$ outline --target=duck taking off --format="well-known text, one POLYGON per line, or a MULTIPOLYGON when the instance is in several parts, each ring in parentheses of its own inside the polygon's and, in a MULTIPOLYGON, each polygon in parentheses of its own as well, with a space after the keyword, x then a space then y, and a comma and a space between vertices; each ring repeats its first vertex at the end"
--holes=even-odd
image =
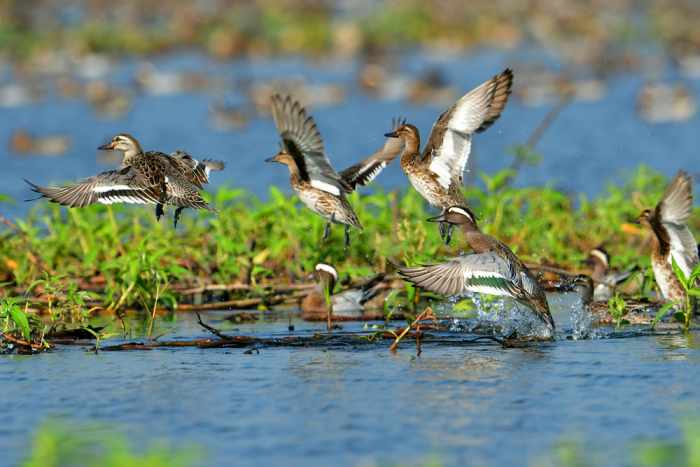
POLYGON ((697 245, 693 235, 686 225, 691 213, 692 205, 692 199, 691 189, 692 179, 686 171, 680 169, 654 210, 644 210, 639 217, 630 221, 650 228, 652 232, 652 248, 651 263, 655 278, 665 300, 673 301, 686 299, 686 294, 672 267, 672 257, 688 279, 696 264, 700 262, 697 245))
POLYGON ((305 109, 297 102, 288 97, 283 100, 278 94, 272 98, 272 114, 281 138, 281 149, 275 157, 266 159, 266 162, 279 162, 288 166, 290 173, 290 183, 304 205, 312 211, 327 220, 322 242, 330 236, 331 223, 345 225, 345 247, 349 247, 349 227, 362 228, 357 216, 344 195, 353 192, 357 184, 364 185, 374 179, 401 151, 403 142, 390 139, 374 154, 339 174, 334 170, 324 152, 324 145, 319 132, 311 117, 307 117, 305 109))
MULTIPOLYGON (((420 151, 420 137, 418 129, 410 124, 402 125, 395 131, 384 136, 398 138, 406 141, 406 147, 401 157, 401 167, 414 188, 433 206, 442 208, 441 216, 449 206, 460 206, 476 219, 461 191, 464 173, 468 160, 473 134, 485 131, 498 119, 509 99, 513 82, 513 71, 507 68, 504 72, 481 85, 464 96, 442 113, 434 124, 423 151, 420 151)), ((442 238, 449 244, 453 225, 449 225, 446 237, 444 222, 439 222, 439 230, 442 238)))
POLYGON ((176 228, 180 212, 186 207, 194 209, 204 209, 210 212, 218 212, 205 201, 197 190, 204 183, 208 183, 209 170, 221 170, 225 167, 222 162, 210 161, 198 162, 186 153, 181 151, 170 155, 155 151, 144 152, 136 139, 128 134, 121 134, 114 137, 111 143, 97 148, 102 150, 115 149, 125 152, 123 164, 116 169, 100 173, 75 184, 58 188, 47 188, 38 186, 25 180, 31 186, 33 191, 41 194, 41 198, 48 198, 52 202, 71 207, 85 207, 96 203, 109 204, 120 202, 129 203, 156 204, 156 216, 158 221, 163 214, 163 205, 178 206, 173 220, 176 228))
POLYGON ((481 232, 471 211, 461 206, 447 207, 444 214, 427 220, 434 222, 444 222, 450 225, 457 225, 463 233, 467 244, 473 249, 474 253, 451 258, 447 262, 421 265, 417 267, 406 267, 394 266, 404 279, 428 291, 444 296, 456 296, 469 292, 476 292, 509 297, 533 310, 540 319, 554 330, 555 324, 550 312, 545 294, 538 280, 507 246, 495 238, 481 232))

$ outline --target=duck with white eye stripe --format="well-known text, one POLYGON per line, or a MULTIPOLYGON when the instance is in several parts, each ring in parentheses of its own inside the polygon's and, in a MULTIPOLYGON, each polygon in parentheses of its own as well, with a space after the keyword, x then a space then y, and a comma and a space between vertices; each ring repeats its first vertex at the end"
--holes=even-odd
POLYGON ((446 209, 444 214, 427 220, 434 222, 442 222, 458 226, 463 233, 467 244, 473 249, 474 253, 451 258, 447 262, 421 265, 417 267, 406 267, 394 266, 404 279, 427 291, 444 296, 457 296, 469 292, 476 292, 509 297, 533 310, 542 321, 554 330, 555 324, 550 312, 545 293, 538 280, 507 246, 495 238, 481 232, 472 213, 460 206, 453 206, 446 209))
POLYGON ((280 144, 281 149, 275 157, 266 159, 266 162, 279 162, 288 166, 290 173, 290 183, 304 205, 327 221, 321 243, 330 236, 331 223, 345 225, 345 248, 349 247, 349 227, 363 229, 354 211, 346 199, 345 195, 353 192, 358 184, 363 185, 373 180, 400 152, 404 143, 390 138, 377 152, 346 170, 338 173, 334 170, 324 152, 324 145, 319 132, 311 117, 307 118, 305 109, 297 102, 288 97, 284 101, 278 94, 272 97, 272 114, 282 140, 280 144))
POLYGON ((197 190, 197 186, 201 186, 201 182, 208 183, 208 169, 199 165, 208 165, 210 170, 223 170, 223 163, 212 161, 198 162, 185 153, 174 153, 170 155, 155 151, 144 152, 136 139, 128 134, 115 135, 111 143, 99 147, 100 150, 116 149, 126 153, 121 167, 89 177, 78 183, 60 188, 47 188, 38 186, 25 180, 31 186, 33 191, 41 194, 41 198, 48 198, 52 202, 71 207, 85 207, 96 203, 109 204, 122 202, 127 203, 156 204, 156 217, 158 221, 164 213, 163 205, 179 206, 175 213, 174 222, 176 228, 180 212, 183 208, 204 209, 210 212, 218 212, 205 201, 197 190))
MULTIPOLYGON (((433 126, 424 149, 420 152, 420 137, 418 129, 410 124, 403 125, 393 132, 384 136, 398 138, 406 142, 406 147, 401 157, 401 167, 414 188, 433 206, 442 208, 442 215, 449 206, 460 206, 475 218, 461 190, 463 179, 462 175, 466 168, 474 132, 481 133, 491 126, 499 117, 510 97, 513 80, 513 73, 509 68, 502 73, 471 91, 442 113, 433 126)), ((451 224, 445 234, 444 222, 439 222, 439 230, 442 238, 449 244, 452 228, 451 224)))

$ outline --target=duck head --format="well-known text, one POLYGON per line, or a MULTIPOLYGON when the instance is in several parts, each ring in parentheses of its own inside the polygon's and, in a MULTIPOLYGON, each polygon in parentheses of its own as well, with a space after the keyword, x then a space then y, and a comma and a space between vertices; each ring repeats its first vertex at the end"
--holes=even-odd
POLYGON ((649 227, 651 227, 651 219, 653 214, 651 210, 644 210, 640 215, 640 216, 636 218, 629 221, 631 223, 640 224, 649 227))
POLYGON ((579 275, 574 277, 568 285, 567 284, 566 290, 573 290, 579 293, 584 303, 589 303, 593 301, 594 286, 593 281, 590 276, 584 275, 579 275))
POLYGON ((418 129, 414 126, 410 124, 404 124, 395 131, 390 133, 387 133, 383 136, 388 137, 398 138, 407 141, 416 139, 419 139, 419 133, 418 129))
POLYGON ((275 157, 269 158, 264 161, 269 162, 278 162, 286 165, 290 167, 294 166, 295 164, 294 158, 285 150, 281 149, 275 157))
POLYGON ((609 267, 609 256, 606 251, 602 248, 594 248, 590 250, 588 258, 584 262, 584 264, 593 271, 592 276, 599 279, 608 271, 609 267))
POLYGON ((477 228, 476 223, 476 219, 474 215, 470 210, 460 206, 453 206, 448 208, 439 216, 427 219, 430 222, 442 222, 459 226, 461 228, 465 227, 469 228, 470 227, 477 228))
POLYGON ((120 134, 115 136, 109 144, 98 147, 99 150, 116 149, 125 152, 125 160, 142 153, 140 145, 136 139, 130 135, 126 134, 120 134))
POLYGON ((299 278, 303 280, 309 280, 314 279, 319 281, 323 290, 327 290, 332 294, 335 286, 338 281, 339 277, 337 269, 332 265, 325 263, 318 263, 312 272, 299 278))

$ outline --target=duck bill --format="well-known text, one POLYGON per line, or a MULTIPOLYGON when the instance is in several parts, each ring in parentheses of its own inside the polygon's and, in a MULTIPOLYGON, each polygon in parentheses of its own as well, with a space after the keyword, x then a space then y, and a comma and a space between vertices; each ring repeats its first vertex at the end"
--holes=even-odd
POLYGON ((265 162, 278 162, 278 160, 277 156, 274 156, 274 157, 266 159, 265 158, 265 162))
POLYGON ((441 214, 441 215, 431 218, 427 219, 428 222, 446 222, 444 214, 441 214))
POLYGON ((634 218, 636 219, 632 219, 628 220, 629 223, 638 224, 640 224, 640 219, 638 218, 634 218))
POLYGON ((98 150, 108 150, 113 149, 113 142, 110 143, 99 147, 98 146, 98 150))
POLYGON ((393 131, 395 132, 387 133, 383 136, 387 137, 398 138, 399 136, 397 131, 393 131))

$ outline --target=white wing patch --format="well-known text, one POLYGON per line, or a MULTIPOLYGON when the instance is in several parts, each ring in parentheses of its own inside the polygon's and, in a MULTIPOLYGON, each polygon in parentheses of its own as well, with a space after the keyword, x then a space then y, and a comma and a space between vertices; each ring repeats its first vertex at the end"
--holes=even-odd
POLYGON ((439 156, 435 158, 434 157, 428 169, 438 176, 438 181, 443 188, 448 189, 450 185, 451 181, 451 173, 450 168, 448 165, 448 161, 443 158, 439 156))
POLYGON ((93 192, 101 193, 116 190, 129 190, 134 188, 123 185, 114 185, 112 186, 97 186, 93 188, 93 192))
POLYGON ((325 192, 338 196, 340 195, 340 189, 337 187, 329 183, 327 183, 317 179, 311 179, 311 184, 313 187, 325 192))
MULTIPOLYGON (((386 162, 382 162, 375 166, 374 169, 367 175, 365 183, 369 183, 370 182, 386 167, 387 163, 386 162)), ((372 165, 368 165, 357 175, 361 175, 365 173, 372 165)))

